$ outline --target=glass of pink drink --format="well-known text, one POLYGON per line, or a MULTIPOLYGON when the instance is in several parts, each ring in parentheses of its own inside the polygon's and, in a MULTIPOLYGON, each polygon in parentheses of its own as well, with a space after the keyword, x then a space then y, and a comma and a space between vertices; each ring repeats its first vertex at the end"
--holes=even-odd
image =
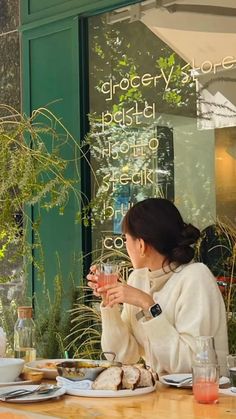
POLYGON ((198 365, 194 365, 192 370, 193 374, 193 393, 196 401, 200 403, 210 404, 218 402, 219 382, 219 366, 215 364, 200 364, 198 365))
POLYGON ((101 263, 97 268, 96 274, 98 277, 98 282, 97 280, 98 288, 107 285, 112 285, 117 283, 118 277, 119 267, 117 263, 113 262, 103 262, 105 263, 101 263))

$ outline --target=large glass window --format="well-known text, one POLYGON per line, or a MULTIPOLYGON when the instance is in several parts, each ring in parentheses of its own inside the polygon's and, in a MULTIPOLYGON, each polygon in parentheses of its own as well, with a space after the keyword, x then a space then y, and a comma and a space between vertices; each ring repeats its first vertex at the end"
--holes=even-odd
POLYGON ((154 1, 147 0, 143 2, 89 19, 90 129, 88 141, 91 146, 91 162, 94 173, 92 180, 93 248, 122 249, 123 245, 120 233, 120 222, 127 209, 137 201, 152 196, 163 196, 174 201, 186 219, 202 229, 213 223, 217 217, 225 217, 236 222, 236 163, 236 5, 234 0, 154 1))

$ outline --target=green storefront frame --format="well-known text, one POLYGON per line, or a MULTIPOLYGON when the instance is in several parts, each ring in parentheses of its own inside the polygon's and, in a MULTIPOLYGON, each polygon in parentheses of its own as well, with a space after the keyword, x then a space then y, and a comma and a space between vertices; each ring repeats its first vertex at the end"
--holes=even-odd
POLYGON ((57 20, 63 17, 83 16, 87 16, 105 12, 120 7, 137 3, 142 0, 90 0, 88 3, 88 0, 42 0, 39 2, 36 0, 21 0, 21 22, 23 29, 26 24, 27 28, 39 25, 39 20, 41 25, 42 23, 50 21, 57 20))
MULTIPOLYGON (((21 0, 21 21, 22 55, 22 111, 29 115, 35 109, 61 99, 49 108, 64 121, 65 125, 79 143, 88 129, 86 114, 88 113, 88 85, 87 62, 88 57, 87 40, 87 17, 124 6, 140 2, 135 0, 128 1, 88 0, 43 0, 39 2, 35 0, 21 0)), ((78 209, 72 198, 63 218, 54 211, 49 213, 42 213, 40 231, 45 261, 45 271, 46 287, 52 296, 54 292, 53 280, 58 272, 58 258, 60 262, 60 272, 62 276, 65 292, 70 291, 69 275, 75 270, 75 280, 77 284, 81 283, 83 276, 83 268, 85 272, 90 262, 89 256, 84 263, 81 254, 88 254, 91 249, 91 239, 89 230, 74 222, 76 213, 78 209)), ((43 291, 42 283, 38 278, 38 271, 33 264, 30 273, 30 283, 29 290, 32 295, 36 293, 39 302, 43 291)), ((81 188, 89 197, 90 183, 89 169, 83 161, 80 166, 82 181, 81 188)), ((68 175, 73 177, 75 168, 71 165, 68 175)), ((70 152, 66 147, 64 151, 66 158, 70 157, 70 152)), ((30 216, 34 219, 37 210, 33 208, 30 216)), ((34 245, 34 236, 32 232, 28 236, 34 245)))

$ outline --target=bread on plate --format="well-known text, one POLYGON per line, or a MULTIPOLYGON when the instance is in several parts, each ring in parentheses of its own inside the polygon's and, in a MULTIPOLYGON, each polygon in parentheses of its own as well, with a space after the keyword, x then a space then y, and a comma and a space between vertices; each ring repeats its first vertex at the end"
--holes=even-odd
POLYGON ((92 385, 92 389, 95 390, 119 390, 122 386, 122 380, 123 372, 121 367, 111 366, 100 373, 93 383, 92 385))
POLYGON ((151 371, 146 369, 146 368, 141 367, 139 370, 140 372, 140 379, 137 387, 150 387, 154 385, 155 383, 153 376, 151 371))
POLYGON ((122 386, 123 389, 130 389, 134 390, 137 387, 140 380, 140 370, 134 366, 130 365, 123 365, 122 368, 123 371, 122 386))

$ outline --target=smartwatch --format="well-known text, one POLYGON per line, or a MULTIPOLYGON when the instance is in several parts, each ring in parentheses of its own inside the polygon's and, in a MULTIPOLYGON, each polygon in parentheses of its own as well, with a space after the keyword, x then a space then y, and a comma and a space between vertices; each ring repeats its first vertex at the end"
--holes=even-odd
POLYGON ((158 316, 162 313, 162 310, 159 304, 157 303, 155 304, 150 307, 149 308, 148 310, 151 316, 154 318, 158 316))
POLYGON ((159 304, 157 303, 153 304, 155 305, 150 306, 148 310, 143 310, 139 311, 136 315, 137 320, 139 320, 144 317, 145 317, 146 320, 149 320, 158 316, 162 313, 162 310, 159 304))

